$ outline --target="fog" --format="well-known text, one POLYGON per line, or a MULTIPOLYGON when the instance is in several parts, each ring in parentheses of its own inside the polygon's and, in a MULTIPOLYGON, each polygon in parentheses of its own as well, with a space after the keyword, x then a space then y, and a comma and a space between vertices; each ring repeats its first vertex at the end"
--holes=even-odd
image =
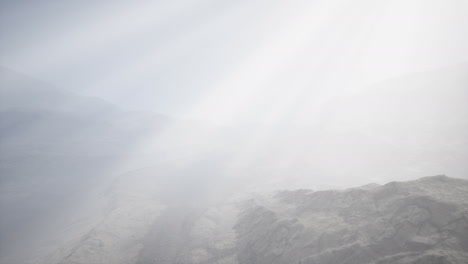
POLYGON ((49 256, 57 247, 99 221, 109 207, 108 201, 131 194, 166 208, 193 206, 202 208, 219 203, 237 193, 283 189, 313 189, 344 188, 374 183, 409 180, 431 175, 445 174, 451 177, 468 179, 468 33, 468 4, 462 1, 259 1, 178 0, 174 1, 19 1, 0 1, 0 158, 1 190, 0 263, 28 263, 49 256))
POLYGON ((2 1, 1 19, 2 65, 50 83, 61 89, 68 89, 84 95, 100 97, 129 109, 150 110, 154 112, 226 123, 239 122, 278 122, 288 120, 309 121, 309 115, 323 99, 346 92, 366 89, 369 85, 410 73, 434 70, 467 62, 468 57, 466 29, 467 5, 462 1, 394 1, 387 3, 372 1, 246 1, 222 2, 209 0, 145 1, 29 1, 2 1))

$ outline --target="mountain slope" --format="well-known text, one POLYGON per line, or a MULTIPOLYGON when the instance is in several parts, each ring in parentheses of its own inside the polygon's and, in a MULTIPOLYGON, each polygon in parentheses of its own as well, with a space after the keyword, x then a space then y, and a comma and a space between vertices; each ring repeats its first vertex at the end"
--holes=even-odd
POLYGON ((304 190, 279 192, 273 195, 257 196, 241 203, 226 205, 220 208, 232 208, 226 211, 221 209, 208 211, 198 222, 198 231, 194 232, 192 245, 183 250, 188 258, 183 261, 173 263, 263 263, 339 264, 430 263, 442 263, 463 264, 468 260, 468 181, 441 176, 435 176, 409 182, 394 182, 381 186, 368 186, 340 191, 314 191, 304 190), (231 223, 229 229, 224 225, 231 223), (232 214, 237 215, 233 221, 232 214))
POLYGON ((253 186, 257 189, 302 188, 362 184, 373 177, 381 183, 391 179, 406 179, 446 172, 457 177, 466 177, 466 121, 464 117, 464 102, 464 69, 436 74, 427 82, 427 73, 388 84, 388 93, 341 98, 329 105, 330 115, 323 115, 325 122, 306 128, 285 126, 273 127, 222 128, 204 123, 180 121, 149 114, 125 112, 101 101, 58 90, 8 70, 0 69, 0 184, 0 263, 70 263, 328 263, 411 263, 419 259, 425 263, 432 258, 437 263, 454 263, 466 257, 466 181, 439 177, 413 182, 364 187, 345 191, 295 191, 263 196, 256 195, 249 201, 222 204, 213 208, 233 193, 253 186), (411 102, 428 87, 430 91, 417 107, 411 102), (440 87, 449 84, 453 91, 448 93, 440 87), (456 225, 447 227, 444 216, 456 225), (453 114, 437 116, 444 109, 453 114), (410 94, 405 90, 408 86, 415 87, 410 94), (404 87, 398 93, 393 90, 399 86, 404 87), (114 184, 118 176, 122 184, 114 184))
POLYGON ((240 194, 227 201, 208 208, 193 206, 161 206, 158 195, 160 186, 149 186, 142 177, 129 188, 128 183, 117 185, 113 192, 118 202, 112 204, 102 222, 48 259, 43 263, 78 264, 90 263, 183 264, 209 264, 213 263, 236 264, 290 263, 312 264, 464 264, 468 259, 468 181, 440 175, 407 182, 393 182, 383 185, 372 184, 357 188, 321 191, 303 190, 240 194))
POLYGON ((125 112, 102 100, 78 95, 62 90, 7 69, 0 67, 0 258, 0 263, 28 263, 56 246, 70 227, 80 230, 75 224, 93 213, 92 219, 100 219, 99 209, 106 200, 99 200, 101 189, 111 181, 114 173, 124 173, 118 165, 127 157, 130 150, 149 134, 155 134, 167 120, 157 115, 147 116, 136 113, 125 112))

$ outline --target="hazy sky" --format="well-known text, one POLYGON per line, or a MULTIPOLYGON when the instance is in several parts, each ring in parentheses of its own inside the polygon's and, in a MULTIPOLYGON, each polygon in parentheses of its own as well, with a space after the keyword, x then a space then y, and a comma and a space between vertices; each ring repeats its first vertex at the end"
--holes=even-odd
MULTIPOLYGON (((341 188, 442 174, 466 179, 468 175, 468 31, 468 0, 86 0, 0 0, 0 117, 6 120, 0 123, 0 211, 5 221, 0 221, 0 263, 40 263, 19 260, 42 254, 55 258, 68 252, 67 246, 82 241, 86 250, 95 240, 81 240, 78 228, 95 231, 102 226, 116 226, 137 241, 143 222, 155 226, 149 219, 156 201, 179 214, 185 203, 204 207, 207 200, 222 201, 234 192, 276 189, 318 189, 341 188), (126 110, 148 110, 170 116, 162 117, 145 113, 123 113, 97 100, 59 92, 14 71, 78 94, 102 98, 126 110), (141 211, 141 219, 121 209, 120 200, 141 211), (137 233, 128 232, 130 227, 121 216, 129 216, 137 233), (18 262, 7 261, 12 255, 18 262), (190 121, 172 116, 196 119, 190 121)), ((115 236, 105 236, 104 244, 123 245, 112 241, 123 237, 118 231, 115 236)), ((193 218, 197 211, 187 210, 188 217, 193 218)), ((183 239, 169 240, 175 246, 183 239)), ((172 218, 161 218, 164 223, 172 218)))
POLYGON ((365 0, 328 0, 324 1, 258 0, 220 1, 212 0, 126 1, 2 0, 0 9, 1 45, 0 65, 4 66, 81 94, 101 97, 128 109, 143 109, 167 114, 191 117, 226 123, 241 121, 279 121, 292 118, 299 112, 308 111, 327 98, 350 91, 364 89, 367 85, 408 73, 430 70, 468 62, 468 2, 460 0, 401 0, 387 1, 365 0))

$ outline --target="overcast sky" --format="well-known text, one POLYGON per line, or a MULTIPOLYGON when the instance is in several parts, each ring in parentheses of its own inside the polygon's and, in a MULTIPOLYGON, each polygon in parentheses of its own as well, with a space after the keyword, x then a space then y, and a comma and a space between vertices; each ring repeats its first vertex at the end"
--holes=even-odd
POLYGON ((237 122, 278 121, 293 116, 305 106, 313 106, 334 95, 365 89, 368 85, 409 73, 431 70, 468 62, 468 2, 460 0, 396 0, 392 1, 358 0, 295 1, 287 0, 248 0, 229 1, 207 0, 133 1, 2 0, 0 9, 1 45, 0 65, 46 81, 58 87, 72 90, 80 94, 101 97, 126 109, 140 109, 225 123, 237 122))

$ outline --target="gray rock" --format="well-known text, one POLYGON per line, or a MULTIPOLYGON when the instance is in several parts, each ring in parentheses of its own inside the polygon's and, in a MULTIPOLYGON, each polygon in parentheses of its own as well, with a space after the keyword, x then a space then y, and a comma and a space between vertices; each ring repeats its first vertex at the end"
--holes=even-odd
MULTIPOLYGON (((441 176, 434 176, 408 182, 393 182, 382 186, 372 185, 340 191, 283 191, 273 195, 256 197, 237 205, 238 214, 232 228, 236 233, 235 248, 230 252, 231 262, 222 263, 260 263, 343 264, 367 264, 402 263, 420 264, 435 263, 451 263, 455 264, 468 263, 468 181, 441 176)), ((226 256, 211 256, 208 260, 195 263, 215 263, 226 256)))

